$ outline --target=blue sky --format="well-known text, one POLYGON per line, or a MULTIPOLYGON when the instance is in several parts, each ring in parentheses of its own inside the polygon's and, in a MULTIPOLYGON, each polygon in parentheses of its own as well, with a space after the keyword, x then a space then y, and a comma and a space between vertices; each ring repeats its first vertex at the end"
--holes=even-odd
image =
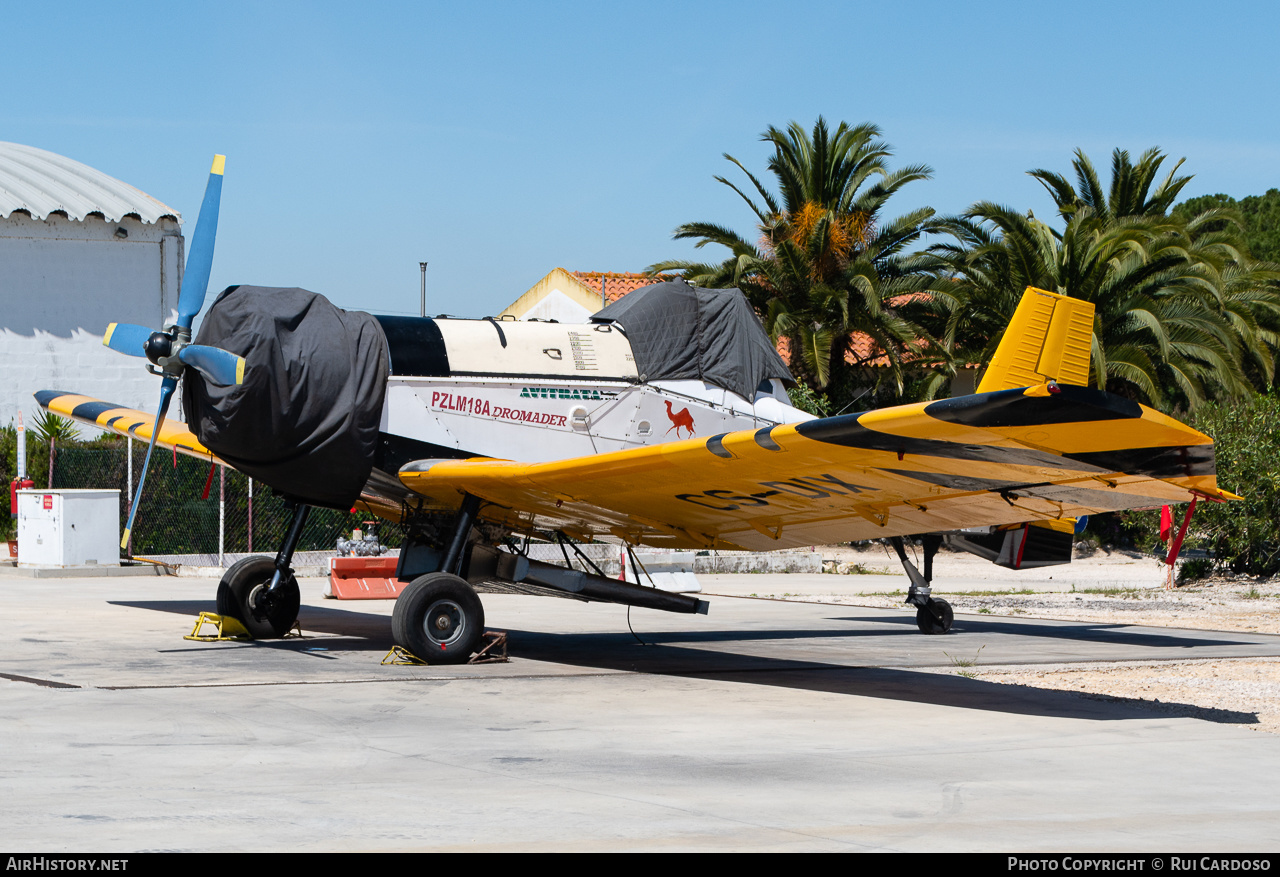
POLYGON ((476 316, 498 312, 552 268, 627 271, 696 252, 670 235, 683 222, 703 219, 751 232, 751 215, 715 174, 741 179, 721 155, 728 151, 761 175, 769 152, 758 139, 767 126, 826 119, 876 123, 895 150, 894 165, 928 163, 935 178, 906 187, 890 206, 893 215, 927 204, 945 214, 985 198, 1050 216, 1048 196, 1024 172, 1038 166, 1066 173, 1077 146, 1105 169, 1112 149, 1160 147, 1196 176, 1184 194, 1256 195, 1280 184, 1280 130, 1274 61, 1280 11, 1264 3, 808 3, 704 2, 385 4, 362 10, 350 3, 4 3, 6 62, 0 101, 0 138, 59 152, 129 182, 183 212, 191 232, 213 152, 229 155, 211 290, 235 283, 307 287, 350 309, 417 313, 420 260, 429 260, 428 312, 476 316))

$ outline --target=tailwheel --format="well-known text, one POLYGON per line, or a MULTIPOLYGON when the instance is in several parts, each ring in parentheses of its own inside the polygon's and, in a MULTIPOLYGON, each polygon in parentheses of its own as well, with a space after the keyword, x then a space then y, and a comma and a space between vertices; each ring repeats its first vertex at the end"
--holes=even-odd
POLYGON ((266 591, 275 573, 275 562, 266 556, 256 556, 239 560, 226 571, 218 587, 216 602, 217 614, 237 618, 255 639, 278 638, 287 633, 297 620, 300 604, 300 591, 295 578, 291 573, 274 594, 267 595, 266 591))
POLYGON ((418 577, 406 587, 395 603, 392 624, 394 642, 426 662, 433 664, 465 663, 476 649, 484 629, 484 614, 481 602, 475 591, 465 580, 447 573, 435 572, 418 577))
POLYGON ((953 623, 954 615, 952 608, 946 600, 930 598, 927 604, 917 607, 916 619, 918 627, 922 633, 933 635, 945 634, 949 631, 953 623))

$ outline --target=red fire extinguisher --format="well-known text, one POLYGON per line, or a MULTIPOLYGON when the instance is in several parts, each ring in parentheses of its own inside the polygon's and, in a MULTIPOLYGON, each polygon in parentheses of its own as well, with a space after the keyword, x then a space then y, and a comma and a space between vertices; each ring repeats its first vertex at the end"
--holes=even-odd
POLYGON ((16 517, 18 512, 17 497, 17 491, 20 489, 29 489, 34 486, 34 482, 30 478, 22 479, 14 478, 11 484, 11 516, 16 517))

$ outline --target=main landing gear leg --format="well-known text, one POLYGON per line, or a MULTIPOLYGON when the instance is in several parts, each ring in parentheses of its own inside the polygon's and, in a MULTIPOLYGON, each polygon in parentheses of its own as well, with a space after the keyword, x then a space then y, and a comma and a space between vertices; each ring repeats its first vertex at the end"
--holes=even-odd
POLYGON ((450 543, 440 569, 414 579, 397 598, 393 611, 392 628, 395 643, 428 663, 437 664, 465 663, 476 649, 484 630, 484 615, 482 603, 471 585, 459 575, 466 555, 466 544, 480 506, 478 498, 469 494, 464 497, 450 543))
POLYGON ((311 507, 305 504, 295 504, 289 531, 274 560, 263 556, 244 558, 228 569, 219 585, 217 595, 217 614, 233 617, 242 622, 254 639, 280 637, 293 628, 300 606, 300 591, 290 564, 311 507))
POLYGON ((946 634, 952 626, 954 614, 952 608, 945 600, 931 598, 932 561, 942 542, 942 536, 937 534, 926 534, 922 539, 925 558, 924 562, 925 570, 923 575, 908 557, 901 537, 891 537, 890 542, 894 548, 911 582, 905 602, 917 607, 917 624, 921 632, 927 634, 946 634))

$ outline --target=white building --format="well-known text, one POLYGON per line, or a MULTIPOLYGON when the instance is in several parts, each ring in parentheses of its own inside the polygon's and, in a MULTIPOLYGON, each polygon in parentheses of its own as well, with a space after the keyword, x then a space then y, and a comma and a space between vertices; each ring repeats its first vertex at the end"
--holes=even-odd
POLYGON ((184 256, 179 212, 131 186, 76 161, 33 147, 0 142, 0 377, 0 423, 7 424, 21 410, 28 422, 38 408, 31 394, 44 389, 77 392, 149 412, 158 400, 158 379, 146 373, 144 359, 123 356, 102 346, 102 337, 109 322, 128 322, 159 328, 175 314, 184 256))

